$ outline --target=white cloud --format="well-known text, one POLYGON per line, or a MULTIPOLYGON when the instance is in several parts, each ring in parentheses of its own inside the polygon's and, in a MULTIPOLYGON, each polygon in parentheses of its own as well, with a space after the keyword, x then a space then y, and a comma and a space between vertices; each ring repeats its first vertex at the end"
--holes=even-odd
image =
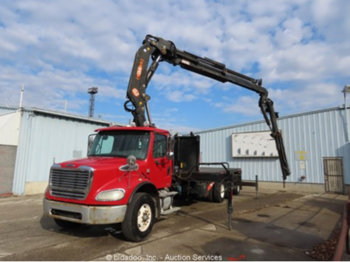
POLYGON ((96 79, 77 71, 51 70, 41 71, 36 74, 28 74, 16 71, 16 69, 7 67, 0 67, 1 74, 0 85, 5 88, 0 89, 0 96, 7 99, 3 99, 3 104, 16 105, 19 100, 19 92, 23 83, 25 86, 25 93, 23 102, 25 106, 32 106, 50 109, 60 109, 66 100, 74 99, 74 103, 70 103, 70 107, 77 110, 88 103, 88 100, 82 100, 77 96, 80 94, 88 97, 87 90, 90 87, 95 86, 99 86, 99 96, 117 99, 124 99, 125 95, 125 90, 119 89, 111 86, 114 84, 106 80, 96 79))
MULTIPOLYGON (((204 57, 209 57, 227 65, 230 69, 263 79, 280 111, 291 112, 335 105, 341 102, 339 93, 343 86, 350 83, 349 71, 350 65, 350 17, 347 13, 350 8, 350 2, 338 0, 296 1, 203 1, 199 0, 161 1, 156 4, 152 1, 104 0, 98 1, 57 1, 44 5, 37 0, 13 1, 4 1, 0 7, 0 104, 17 104, 21 83, 26 85, 25 104, 50 109, 60 108, 66 99, 76 112, 85 112, 87 104, 86 89, 92 86, 99 86, 99 98, 105 102, 112 100, 119 105, 123 102, 135 53, 146 34, 152 34, 173 41, 179 49, 204 57), (312 105, 309 97, 318 102, 312 105)), ((168 66, 160 65, 159 69, 151 83, 148 91, 152 97, 151 104, 154 100, 166 107, 169 102, 181 103, 174 116, 181 114, 190 107, 191 102, 206 101, 217 106, 212 109, 252 117, 261 114, 257 106, 246 107, 250 104, 257 105, 256 94, 242 93, 240 88, 230 88, 207 78, 168 66), (221 93, 233 92, 235 105, 223 106, 227 102, 221 93)))
POLYGON ((160 68, 160 73, 154 76, 153 81, 149 88, 147 89, 154 88, 154 90, 150 90, 148 93, 166 97, 169 101, 178 102, 187 102, 192 101, 208 94, 213 86, 213 81, 203 76, 192 73, 182 72, 180 67, 178 68, 174 68, 174 73, 165 68, 165 73, 162 73, 160 68))
MULTIPOLYGON (((328 107, 341 104, 342 102, 342 95, 340 92, 341 88, 335 84, 329 83, 316 82, 311 84, 301 86, 297 86, 293 89, 276 89, 270 90, 270 97, 274 100, 275 104, 276 111, 288 112, 289 113, 310 111, 319 109, 320 103, 324 107, 328 107)), ((283 113, 284 116, 287 113, 283 113)))
POLYGON ((225 113, 232 113, 245 117, 255 117, 260 115, 260 110, 258 106, 258 97, 244 96, 242 96, 237 99, 230 99, 226 97, 223 98, 224 103, 216 103, 215 106, 222 109, 225 113))

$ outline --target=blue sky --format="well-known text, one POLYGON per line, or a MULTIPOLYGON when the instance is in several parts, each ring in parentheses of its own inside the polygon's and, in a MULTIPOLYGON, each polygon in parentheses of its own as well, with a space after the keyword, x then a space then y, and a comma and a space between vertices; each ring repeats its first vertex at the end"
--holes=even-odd
MULTIPOLYGON (((95 117, 119 123, 128 123, 132 115, 124 111, 123 106, 134 56, 146 35, 150 34, 170 40, 179 48, 202 57, 208 57, 224 64, 231 69, 263 80, 263 86, 269 90, 270 97, 275 103, 275 108, 281 116, 341 105, 344 100, 341 92, 345 84, 350 84, 350 1, 342 0, 293 1, 281 0, 228 1, 182 0, 164 1, 138 0, 60 1, 18 0, 2 0, 0 8, 0 105, 18 106, 22 83, 25 87, 23 106, 63 111, 67 102, 67 112, 87 116, 89 107, 88 87, 99 87, 95 102, 95 117)), ((163 62, 148 87, 148 93, 151 97, 149 105, 153 120, 159 127, 183 132, 203 130, 263 119, 257 104, 259 98, 257 94, 238 86, 220 83, 163 62)))

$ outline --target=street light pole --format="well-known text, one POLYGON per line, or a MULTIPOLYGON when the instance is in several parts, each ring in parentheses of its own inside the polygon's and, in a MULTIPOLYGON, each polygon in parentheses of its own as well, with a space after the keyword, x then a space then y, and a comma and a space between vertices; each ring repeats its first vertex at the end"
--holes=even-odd
POLYGON ((347 110, 348 112, 347 108, 346 97, 346 93, 350 93, 350 85, 345 85, 343 91, 342 91, 344 94, 344 102, 345 118, 346 134, 346 142, 349 142, 349 124, 347 110))

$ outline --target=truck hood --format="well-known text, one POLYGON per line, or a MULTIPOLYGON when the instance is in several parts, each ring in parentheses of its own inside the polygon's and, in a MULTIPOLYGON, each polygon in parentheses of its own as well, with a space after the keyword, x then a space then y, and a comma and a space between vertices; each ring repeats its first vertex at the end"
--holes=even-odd
POLYGON ((86 158, 68 161, 60 163, 61 167, 64 168, 78 168, 81 166, 87 166, 91 167, 95 169, 111 169, 112 166, 120 168, 119 167, 126 164, 127 163, 126 158, 114 157, 88 157, 86 158))

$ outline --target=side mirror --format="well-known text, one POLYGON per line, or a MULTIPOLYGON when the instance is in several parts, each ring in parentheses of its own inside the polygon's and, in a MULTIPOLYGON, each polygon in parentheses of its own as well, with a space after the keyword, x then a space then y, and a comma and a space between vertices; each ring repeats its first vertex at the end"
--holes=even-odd
POLYGON ((173 159, 174 153, 175 152, 167 152, 167 158, 169 159, 173 159))
POLYGON ((96 134, 90 134, 88 138, 88 144, 87 153, 88 155, 93 144, 94 140, 96 136, 96 134))
POLYGON ((168 136, 167 141, 167 153, 166 155, 169 160, 173 159, 174 155, 174 148, 175 140, 173 136, 168 136))

